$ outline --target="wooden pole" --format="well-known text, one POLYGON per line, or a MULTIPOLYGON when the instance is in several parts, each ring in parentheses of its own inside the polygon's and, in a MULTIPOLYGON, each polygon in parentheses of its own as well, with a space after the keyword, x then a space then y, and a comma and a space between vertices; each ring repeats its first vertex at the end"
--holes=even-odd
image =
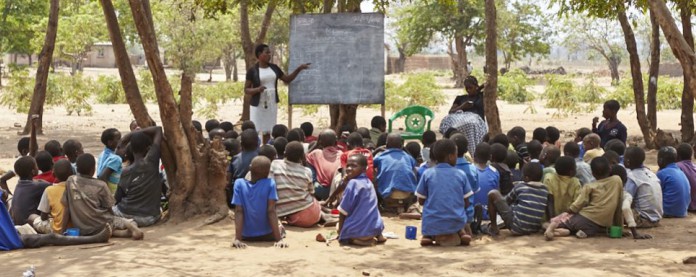
POLYGON ((381 116, 386 119, 386 109, 385 104, 382 104, 381 107, 381 116))
POLYGON ((293 108, 292 104, 288 104, 288 129, 292 129, 292 122, 293 108))

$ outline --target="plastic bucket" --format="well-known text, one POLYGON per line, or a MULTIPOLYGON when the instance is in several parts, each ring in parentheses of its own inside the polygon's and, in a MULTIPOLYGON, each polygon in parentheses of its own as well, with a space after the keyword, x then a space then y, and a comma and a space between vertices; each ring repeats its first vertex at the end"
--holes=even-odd
POLYGON ((411 240, 416 240, 417 234, 417 227, 413 226, 406 226, 405 231, 405 238, 411 240))

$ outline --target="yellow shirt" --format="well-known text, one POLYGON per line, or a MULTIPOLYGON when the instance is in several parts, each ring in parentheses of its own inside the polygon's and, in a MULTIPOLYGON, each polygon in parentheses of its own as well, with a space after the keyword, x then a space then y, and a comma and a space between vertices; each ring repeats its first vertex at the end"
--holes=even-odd
POLYGON ((54 233, 60 234, 62 230, 63 225, 64 211, 64 206, 61 201, 63 197, 65 190, 65 182, 61 182, 53 185, 46 188, 43 195, 38 208, 41 212, 48 213, 53 219, 52 225, 51 227, 54 233))
POLYGON ((605 227, 616 225, 620 226, 623 222, 621 208, 622 210, 623 183, 620 176, 611 176, 585 185, 582 187, 579 195, 574 202, 570 205, 569 210, 579 214, 599 225, 605 227))
POLYGON ((593 159, 597 157, 601 157, 605 153, 603 149, 599 148, 597 148, 590 150, 586 151, 583 157, 583 161, 589 164, 593 159))
POLYGON ((554 215, 559 215, 562 213, 567 211, 569 207, 576 199, 580 193, 581 187, 579 180, 574 177, 562 176, 555 173, 550 173, 545 176, 543 183, 547 186, 549 193, 553 195, 554 199, 554 215))

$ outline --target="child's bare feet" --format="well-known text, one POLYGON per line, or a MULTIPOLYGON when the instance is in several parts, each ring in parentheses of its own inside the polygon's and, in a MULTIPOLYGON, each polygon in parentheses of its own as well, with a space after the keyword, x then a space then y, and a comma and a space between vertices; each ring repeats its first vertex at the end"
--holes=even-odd
POLYGON ((381 234, 379 235, 375 238, 377 243, 380 244, 386 243, 387 239, 386 237, 385 237, 381 234))
POLYGON ((371 238, 367 239, 352 239, 350 243, 358 246, 374 246, 375 242, 375 240, 374 238, 371 238))
POLYGON ((469 235, 465 234, 460 237, 461 241, 460 244, 463 246, 469 246, 472 239, 473 238, 469 235))
POLYGON ((588 237, 588 235, 584 232, 581 230, 576 233, 576 237, 580 239, 584 239, 588 237))
POLYGON ((554 232, 551 230, 546 230, 544 234, 545 240, 548 241, 552 241, 554 238, 554 232))

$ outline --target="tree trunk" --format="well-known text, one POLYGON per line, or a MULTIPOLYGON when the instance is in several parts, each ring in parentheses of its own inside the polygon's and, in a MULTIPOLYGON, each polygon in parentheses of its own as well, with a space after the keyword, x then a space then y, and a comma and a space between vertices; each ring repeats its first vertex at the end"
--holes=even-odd
POLYGON ((405 52, 404 47, 397 47, 398 53, 399 51, 399 56, 396 62, 394 70, 394 73, 401 73, 405 72, 405 67, 406 57, 407 59, 405 52))
POLYGON ((224 197, 224 179, 217 178, 213 181, 206 177, 224 175, 224 169, 219 166, 225 162, 208 155, 220 150, 219 140, 212 148, 203 147, 207 152, 198 160, 196 141, 191 134, 194 130, 190 120, 191 112, 191 98, 190 91, 192 79, 186 72, 182 76, 181 107, 177 104, 160 59, 158 47, 151 18, 148 17, 149 5, 148 1, 129 0, 134 22, 138 32, 153 79, 163 127, 172 156, 172 160, 163 159, 165 166, 169 163, 175 163, 171 173, 176 177, 172 179, 172 191, 169 203, 169 217, 172 221, 177 222, 199 214, 214 215, 210 219, 218 220, 225 217, 227 213, 224 197), (203 166, 201 161, 219 164, 216 166, 203 166), (205 178, 204 182, 196 182, 201 178, 205 178))
POLYGON ((232 76, 232 65, 234 58, 234 51, 232 50, 228 47, 228 48, 223 50, 222 59, 223 57, 223 69, 224 67, 226 81, 230 81, 232 76))
POLYGON ((450 54, 452 61, 455 83, 454 88, 464 88, 464 81, 468 75, 467 68, 466 70, 467 62, 467 55, 465 47, 464 37, 460 35, 455 35, 454 40, 456 54, 452 53, 450 54))
POLYGON ((626 11, 619 11, 618 18, 622 28, 627 48, 629 54, 629 58, 635 102, 636 114, 638 122, 646 144, 646 148, 652 149, 655 147, 654 142, 654 133, 651 128, 650 123, 647 118, 645 110, 645 103, 643 77, 641 70, 640 59, 638 53, 635 36, 633 32, 632 27, 626 15, 626 11))
POLYGON ((611 54, 613 55, 607 58, 609 59, 607 60, 612 80, 612 85, 618 85, 620 80, 620 74, 618 68, 620 62, 620 58, 615 55, 611 54))
MULTIPOLYGON (((252 41, 249 24, 249 0, 240 0, 240 31, 244 57, 246 70, 251 69, 254 64, 256 59, 254 51, 255 45, 263 43, 265 39, 267 31, 270 26, 270 22, 277 3, 275 0, 271 0, 268 4, 261 25, 261 27, 255 41, 252 41)), ((250 106, 251 96, 245 94, 243 100, 243 109, 240 121, 244 121, 249 120, 250 106)))
POLYGON ((232 64, 233 70, 233 81, 236 82, 238 81, 238 65, 237 61, 238 55, 236 51, 234 51, 233 54, 232 64))
POLYGON ((37 133, 42 134, 42 124, 44 105, 46 98, 47 81, 50 67, 54 52, 58 26, 59 10, 59 0, 51 0, 50 2, 49 17, 44 44, 39 55, 39 64, 37 70, 33 95, 24 130, 21 134, 25 135, 29 133, 31 125, 31 118, 33 114, 38 114, 39 116, 36 129, 37 133))
POLYGON ((497 49, 497 26, 497 13, 495 4, 495 0, 485 0, 486 39, 485 44, 486 66, 488 71, 486 84, 484 90, 484 110, 490 136, 502 133, 501 126, 497 104, 497 82, 498 72, 497 49))
POLYGON ((331 13, 334 4, 334 0, 323 0, 323 13, 331 13))
POLYGON ((651 48, 650 55, 648 91, 647 94, 647 116, 652 132, 657 132, 657 120, 656 107, 657 103, 656 96, 658 87, 658 83, 660 62, 660 30, 655 18, 654 13, 650 10, 651 32, 651 48))
POLYGON ((111 0, 100 0, 101 5, 105 16, 106 22, 113 48, 115 58, 121 80, 122 85, 124 89, 126 100, 129 105, 137 123, 141 128, 153 126, 154 122, 150 116, 142 98, 138 87, 137 82, 120 29, 114 7, 111 0))
MULTIPOLYGON (((684 86, 682 96, 681 119, 681 127, 682 141, 690 143, 694 140, 694 120, 693 116, 694 108, 694 97, 690 91, 689 86, 691 79, 689 75, 684 74, 684 86)), ((691 50, 693 51, 694 47, 694 40, 691 21, 692 11, 689 2, 685 0, 680 2, 680 15, 682 23, 683 36, 691 50)))
MULTIPOLYGON (((696 76, 696 55, 678 28, 674 19, 669 9, 663 0, 648 0, 650 10, 654 11, 656 18, 674 54, 674 55, 679 61, 683 69, 684 75, 689 77, 692 81, 696 76)), ((689 82, 688 86, 693 97, 696 96, 696 82, 689 82)))

